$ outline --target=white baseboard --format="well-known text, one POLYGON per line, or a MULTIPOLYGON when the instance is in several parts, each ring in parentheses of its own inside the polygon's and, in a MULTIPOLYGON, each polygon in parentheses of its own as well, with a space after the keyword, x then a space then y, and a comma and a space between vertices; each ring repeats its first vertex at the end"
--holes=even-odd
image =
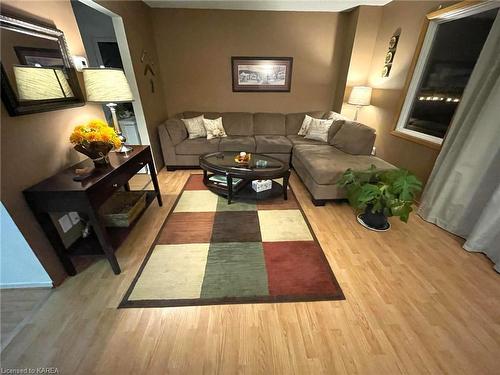
POLYGON ((24 288, 52 288, 53 286, 52 282, 33 282, 31 283, 6 283, 0 284, 0 289, 5 289, 24 288))

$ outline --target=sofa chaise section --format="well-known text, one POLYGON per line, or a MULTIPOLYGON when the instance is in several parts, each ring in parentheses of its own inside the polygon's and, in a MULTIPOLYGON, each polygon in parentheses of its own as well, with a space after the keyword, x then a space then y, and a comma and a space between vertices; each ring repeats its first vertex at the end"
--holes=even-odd
POLYGON ((395 167, 379 158, 369 155, 353 155, 349 154, 329 145, 308 145, 302 144, 294 147, 292 155, 292 164, 296 172, 302 180, 313 197, 313 202, 317 205, 323 205, 326 200, 337 199, 341 199, 346 197, 344 189, 338 187, 336 184, 346 169, 362 170, 367 169, 373 164, 380 169, 391 169, 395 167))

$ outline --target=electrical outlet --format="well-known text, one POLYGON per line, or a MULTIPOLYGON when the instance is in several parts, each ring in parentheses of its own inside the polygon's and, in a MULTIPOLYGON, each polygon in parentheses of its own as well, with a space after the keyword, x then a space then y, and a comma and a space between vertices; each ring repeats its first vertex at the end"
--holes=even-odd
POLYGON ((60 226, 63 232, 63 233, 67 233, 72 227, 73 225, 68 215, 65 215, 58 219, 58 221, 60 226))
POLYGON ((68 214, 71 221, 74 226, 80 222, 80 218, 78 213, 76 212, 69 212, 68 214))

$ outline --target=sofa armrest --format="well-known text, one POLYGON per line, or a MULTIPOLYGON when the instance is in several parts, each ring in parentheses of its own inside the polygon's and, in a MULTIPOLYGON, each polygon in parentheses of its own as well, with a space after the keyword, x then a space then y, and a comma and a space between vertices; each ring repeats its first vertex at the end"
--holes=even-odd
POLYGON ((165 165, 168 166, 176 165, 176 159, 175 146, 166 128, 165 124, 163 124, 158 127, 158 131, 161 147, 165 165))

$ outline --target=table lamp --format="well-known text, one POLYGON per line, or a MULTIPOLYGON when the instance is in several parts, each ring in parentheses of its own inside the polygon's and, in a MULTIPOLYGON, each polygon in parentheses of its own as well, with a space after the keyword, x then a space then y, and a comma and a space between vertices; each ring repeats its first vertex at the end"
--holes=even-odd
POLYGON ((132 147, 125 145, 126 139, 123 135, 117 118, 116 111, 117 103, 131 102, 134 100, 127 80, 123 70, 114 68, 84 68, 83 73, 84 83, 87 95, 87 101, 90 102, 106 104, 112 113, 113 125, 115 130, 122 143, 121 148, 116 152, 125 153, 131 151, 132 147))
POLYGON ((358 116, 358 110, 363 106, 369 106, 371 100, 372 88, 364 86, 353 86, 350 96, 348 100, 348 104, 356 105, 356 110, 354 118, 354 121, 356 121, 358 116))
POLYGON ((21 101, 41 100, 60 99, 75 97, 73 92, 63 71, 61 68, 14 65, 13 68, 17 89, 18 99, 21 101))

